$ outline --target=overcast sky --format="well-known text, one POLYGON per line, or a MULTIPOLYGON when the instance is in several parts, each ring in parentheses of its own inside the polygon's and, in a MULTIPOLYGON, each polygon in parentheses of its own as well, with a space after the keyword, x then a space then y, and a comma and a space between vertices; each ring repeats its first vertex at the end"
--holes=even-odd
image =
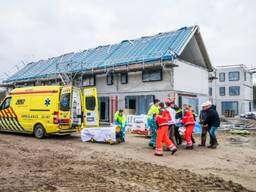
POLYGON ((249 67, 256 65, 255 58, 256 34, 256 0, 136 0, 63 0, 0 0, 0 78, 3 78, 6 71, 9 74, 14 72, 15 65, 22 66, 22 62, 26 63, 60 55, 64 53, 82 50, 95 47, 101 45, 120 42, 125 39, 131 39, 139 37, 177 29, 184 26, 199 25, 201 33, 213 65, 234 64, 244 63, 249 67))

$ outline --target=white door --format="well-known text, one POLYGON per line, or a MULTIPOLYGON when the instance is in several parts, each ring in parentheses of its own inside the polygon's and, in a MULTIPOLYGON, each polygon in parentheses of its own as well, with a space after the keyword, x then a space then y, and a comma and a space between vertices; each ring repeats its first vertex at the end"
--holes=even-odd
POLYGON ((71 121, 72 125, 81 125, 82 121, 82 109, 81 98, 79 89, 73 89, 72 94, 72 100, 71 117, 71 121))

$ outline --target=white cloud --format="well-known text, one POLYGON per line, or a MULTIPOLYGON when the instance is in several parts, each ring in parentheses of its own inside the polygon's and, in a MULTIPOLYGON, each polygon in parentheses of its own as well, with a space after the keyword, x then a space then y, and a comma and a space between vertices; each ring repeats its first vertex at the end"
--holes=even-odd
POLYGON ((196 24, 200 26, 201 32, 213 64, 217 65, 226 64, 243 63, 249 66, 254 65, 254 49, 256 42, 256 26, 255 28, 256 18, 254 11, 256 8, 256 1, 244 0, 245 1, 235 0, 157 0, 142 0, 138 1, 134 0, 125 1, 115 0, 110 0, 106 1, 100 0, 76 0, 72 1, 64 0, 39 0, 35 1, 29 0, 25 1, 11 0, 8 1, 0 0, 0 65, 1 69, 0 78, 3 77, 2 73, 7 72, 16 65, 20 65, 22 60, 28 62, 59 55, 68 52, 82 50, 100 45, 119 42, 124 39, 130 39, 176 29, 184 26, 188 26, 196 24))

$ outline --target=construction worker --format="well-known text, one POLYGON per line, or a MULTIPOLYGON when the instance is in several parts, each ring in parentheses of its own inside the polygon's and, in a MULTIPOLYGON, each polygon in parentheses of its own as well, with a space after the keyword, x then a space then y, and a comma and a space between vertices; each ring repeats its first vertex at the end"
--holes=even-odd
POLYGON ((114 117, 114 121, 117 126, 120 126, 121 130, 120 131, 121 142, 125 142, 125 134, 126 130, 125 129, 126 123, 125 114, 124 116, 124 111, 121 109, 120 109, 115 113, 114 117))
POLYGON ((206 110, 208 105, 212 103, 206 102, 202 104, 202 110, 200 112, 199 118, 200 124, 202 128, 201 135, 201 143, 197 146, 204 147, 206 146, 206 141, 208 128, 207 124, 206 126, 204 126, 204 122, 206 118, 207 114, 206 110))
POLYGON ((177 150, 177 148, 169 138, 168 131, 169 127, 169 123, 171 120, 171 116, 169 112, 169 111, 164 108, 164 103, 160 103, 159 106, 160 106, 160 110, 159 115, 156 115, 156 120, 158 124, 157 134, 156 141, 156 146, 155 155, 158 156, 163 156, 163 148, 162 144, 163 142, 166 146, 171 152, 173 155, 177 150))
POLYGON ((156 144, 156 138, 157 124, 155 118, 155 116, 159 114, 159 106, 160 100, 158 99, 154 99, 153 104, 150 108, 148 112, 148 122, 151 132, 151 138, 149 144, 150 147, 155 148, 156 144))
POLYGON ((186 149, 193 149, 192 134, 195 124, 194 117, 190 107, 187 105, 183 105, 184 107, 185 114, 182 119, 182 123, 185 127, 186 129, 184 135, 185 139, 187 143, 186 149))
POLYGON ((209 105, 207 107, 206 105, 206 110, 207 114, 205 119, 204 122, 204 126, 207 126, 210 136, 210 146, 207 147, 209 148, 216 149, 216 148, 218 145, 216 134, 218 127, 219 129, 220 124, 220 120, 218 112, 216 110, 216 106, 212 105, 209 101, 209 105))

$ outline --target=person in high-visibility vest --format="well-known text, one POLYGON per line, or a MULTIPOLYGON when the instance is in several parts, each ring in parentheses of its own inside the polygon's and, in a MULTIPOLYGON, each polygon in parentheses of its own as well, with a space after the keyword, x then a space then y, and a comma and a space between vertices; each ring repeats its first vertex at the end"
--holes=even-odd
POLYGON ((121 141, 124 142, 125 140, 125 135, 126 129, 125 131, 126 123, 126 119, 124 113, 125 112, 121 109, 117 111, 114 116, 114 123, 118 126, 120 126, 121 130, 120 129, 121 141))
POLYGON ((156 119, 158 124, 157 134, 156 141, 156 146, 155 155, 158 156, 162 156, 163 154, 163 142, 166 146, 171 152, 173 155, 177 150, 177 149, 174 143, 169 138, 168 129, 169 131, 169 123, 172 119, 172 118, 169 111, 164 107, 164 103, 160 103, 160 107, 161 107, 159 115, 156 115, 156 119))
POLYGON ((155 99, 152 106, 150 108, 148 112, 148 119, 147 123, 148 122, 151 133, 151 138, 149 144, 150 147, 155 148, 156 144, 156 138, 157 124, 155 120, 155 116, 159 114, 159 106, 160 100, 156 99, 155 99))

